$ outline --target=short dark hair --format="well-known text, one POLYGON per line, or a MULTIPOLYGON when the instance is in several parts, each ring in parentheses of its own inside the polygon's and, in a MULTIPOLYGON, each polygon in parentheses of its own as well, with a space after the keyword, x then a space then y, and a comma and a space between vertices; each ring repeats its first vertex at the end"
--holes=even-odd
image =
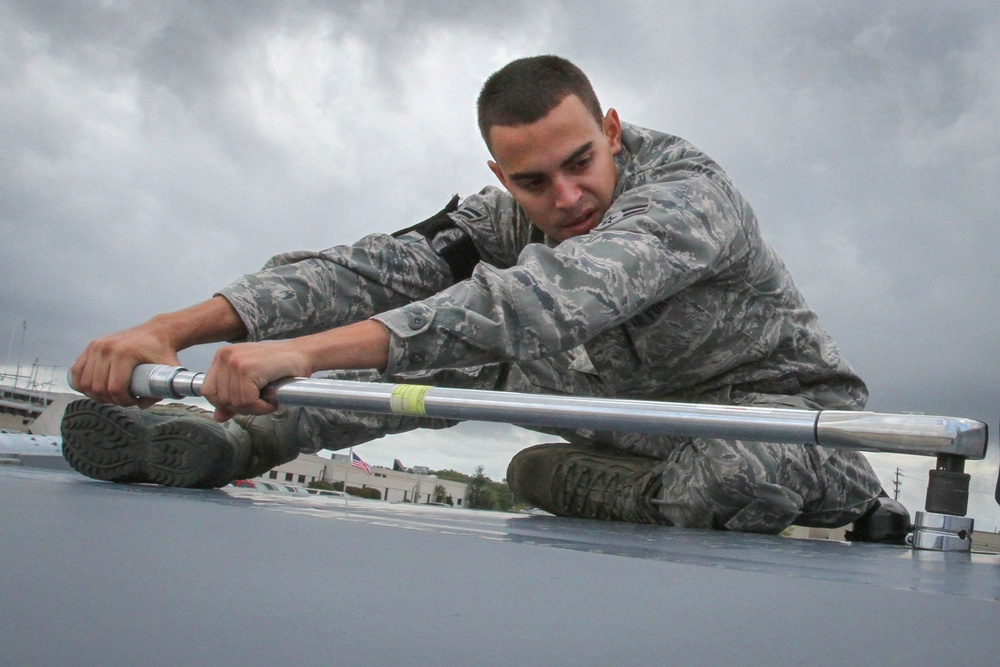
POLYGON ((576 95, 591 113, 599 125, 603 122, 601 107, 590 82, 582 70, 566 59, 553 55, 544 55, 524 58, 513 61, 491 75, 483 85, 477 101, 477 110, 480 133, 490 149, 489 132, 494 125, 511 126, 528 124, 538 121, 570 94, 576 95))

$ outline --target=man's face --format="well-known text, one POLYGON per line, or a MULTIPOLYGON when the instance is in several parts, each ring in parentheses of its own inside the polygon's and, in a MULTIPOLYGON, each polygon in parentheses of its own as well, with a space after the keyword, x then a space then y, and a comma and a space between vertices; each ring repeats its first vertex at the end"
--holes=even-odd
POLYGON ((611 204, 617 179, 617 171, 614 158, 621 150, 621 127, 616 110, 610 109, 600 125, 576 95, 569 94, 541 120, 526 125, 508 126, 497 125, 490 128, 490 142, 494 159, 488 165, 536 226, 558 242, 588 233, 597 226, 611 204))

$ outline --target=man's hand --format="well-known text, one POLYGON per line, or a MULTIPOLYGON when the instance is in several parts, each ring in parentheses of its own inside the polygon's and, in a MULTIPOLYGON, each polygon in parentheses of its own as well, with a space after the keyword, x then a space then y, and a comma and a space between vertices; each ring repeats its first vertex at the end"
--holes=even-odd
MULTIPOLYGON (((321 333, 281 342, 241 343, 220 349, 206 375, 202 393, 216 408, 215 419, 222 422, 237 414, 265 414, 275 411, 278 407, 262 400, 260 390, 272 381, 291 376, 308 376, 318 370, 370 368, 384 369, 387 365, 390 337, 388 330, 377 321, 367 320, 321 333)), ((177 352, 197 344, 245 338, 247 331, 238 314, 225 298, 220 296, 182 311, 157 316, 143 325, 93 341, 71 367, 72 387, 94 399, 119 405, 147 407, 158 400, 151 398, 136 399, 129 390, 132 371, 140 363, 180 365, 177 352)))
POLYGON ((384 369, 388 362, 390 334, 382 324, 372 319, 320 333, 280 342, 242 343, 219 349, 202 385, 202 395, 216 407, 215 419, 221 423, 237 414, 267 414, 275 411, 278 407, 263 400, 259 392, 270 382, 287 377, 307 377, 318 370, 329 370, 369 368, 384 369))
POLYGON ((238 414, 267 414, 275 411, 279 406, 262 400, 260 392, 270 382, 287 377, 308 377, 313 371, 308 357, 294 341, 243 343, 222 348, 218 350, 202 384, 202 395, 216 407, 215 418, 216 422, 223 422, 238 414))
POLYGON ((92 341, 71 367, 70 376, 72 388, 96 400, 124 406, 148 407, 158 401, 154 398, 136 398, 130 393, 129 386, 134 367, 141 363, 181 365, 176 353, 192 345, 240 338, 246 336, 246 330, 237 313, 223 296, 214 298, 178 312, 160 315, 137 327, 92 341))
POLYGON ((176 350, 170 343, 164 331, 151 322, 128 330, 100 338, 90 343, 71 368, 71 383, 73 388, 96 400, 117 405, 147 407, 160 400, 153 398, 135 398, 128 389, 133 368, 139 363, 155 363, 175 366, 180 365, 176 350))

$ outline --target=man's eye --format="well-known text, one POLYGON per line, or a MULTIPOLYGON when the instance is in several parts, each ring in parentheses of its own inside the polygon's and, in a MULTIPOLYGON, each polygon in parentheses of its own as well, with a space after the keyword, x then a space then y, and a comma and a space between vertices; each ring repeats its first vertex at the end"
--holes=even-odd
POLYGON ((573 169, 578 172, 584 170, 588 167, 591 162, 591 156, 587 156, 577 161, 573 164, 573 169))
POLYGON ((542 188, 543 184, 542 179, 537 179, 529 181, 522 182, 521 187, 526 190, 531 191, 538 191, 542 188))

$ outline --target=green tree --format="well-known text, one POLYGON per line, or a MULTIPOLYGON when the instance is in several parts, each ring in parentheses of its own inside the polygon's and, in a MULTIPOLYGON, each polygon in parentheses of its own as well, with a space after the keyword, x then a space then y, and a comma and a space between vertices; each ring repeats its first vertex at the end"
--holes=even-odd
POLYGON ((496 509, 496 501, 493 493, 490 487, 490 480, 484 475, 484 466, 480 465, 476 468, 475 474, 468 483, 468 507, 474 509, 496 509))
POLYGON ((492 482, 493 490, 496 500, 498 510, 503 511, 509 511, 517 509, 513 493, 505 479, 500 482, 492 482))
POLYGON ((435 486, 433 497, 433 502, 438 503, 448 503, 448 497, 447 491, 444 485, 439 484, 435 486))
POLYGON ((465 483, 469 483, 472 478, 470 475, 449 469, 438 471, 432 471, 432 474, 438 478, 444 480, 465 483))
POLYGON ((484 466, 477 466, 476 474, 472 476, 452 470, 433 471, 433 474, 442 479, 464 483, 468 485, 469 500, 466 506, 475 509, 487 509, 505 511, 515 510, 529 506, 525 503, 515 498, 506 481, 497 482, 484 475, 484 466))
POLYGON ((376 500, 381 500, 382 498, 381 492, 377 489, 370 487, 361 487, 347 486, 347 493, 353 496, 376 500))

